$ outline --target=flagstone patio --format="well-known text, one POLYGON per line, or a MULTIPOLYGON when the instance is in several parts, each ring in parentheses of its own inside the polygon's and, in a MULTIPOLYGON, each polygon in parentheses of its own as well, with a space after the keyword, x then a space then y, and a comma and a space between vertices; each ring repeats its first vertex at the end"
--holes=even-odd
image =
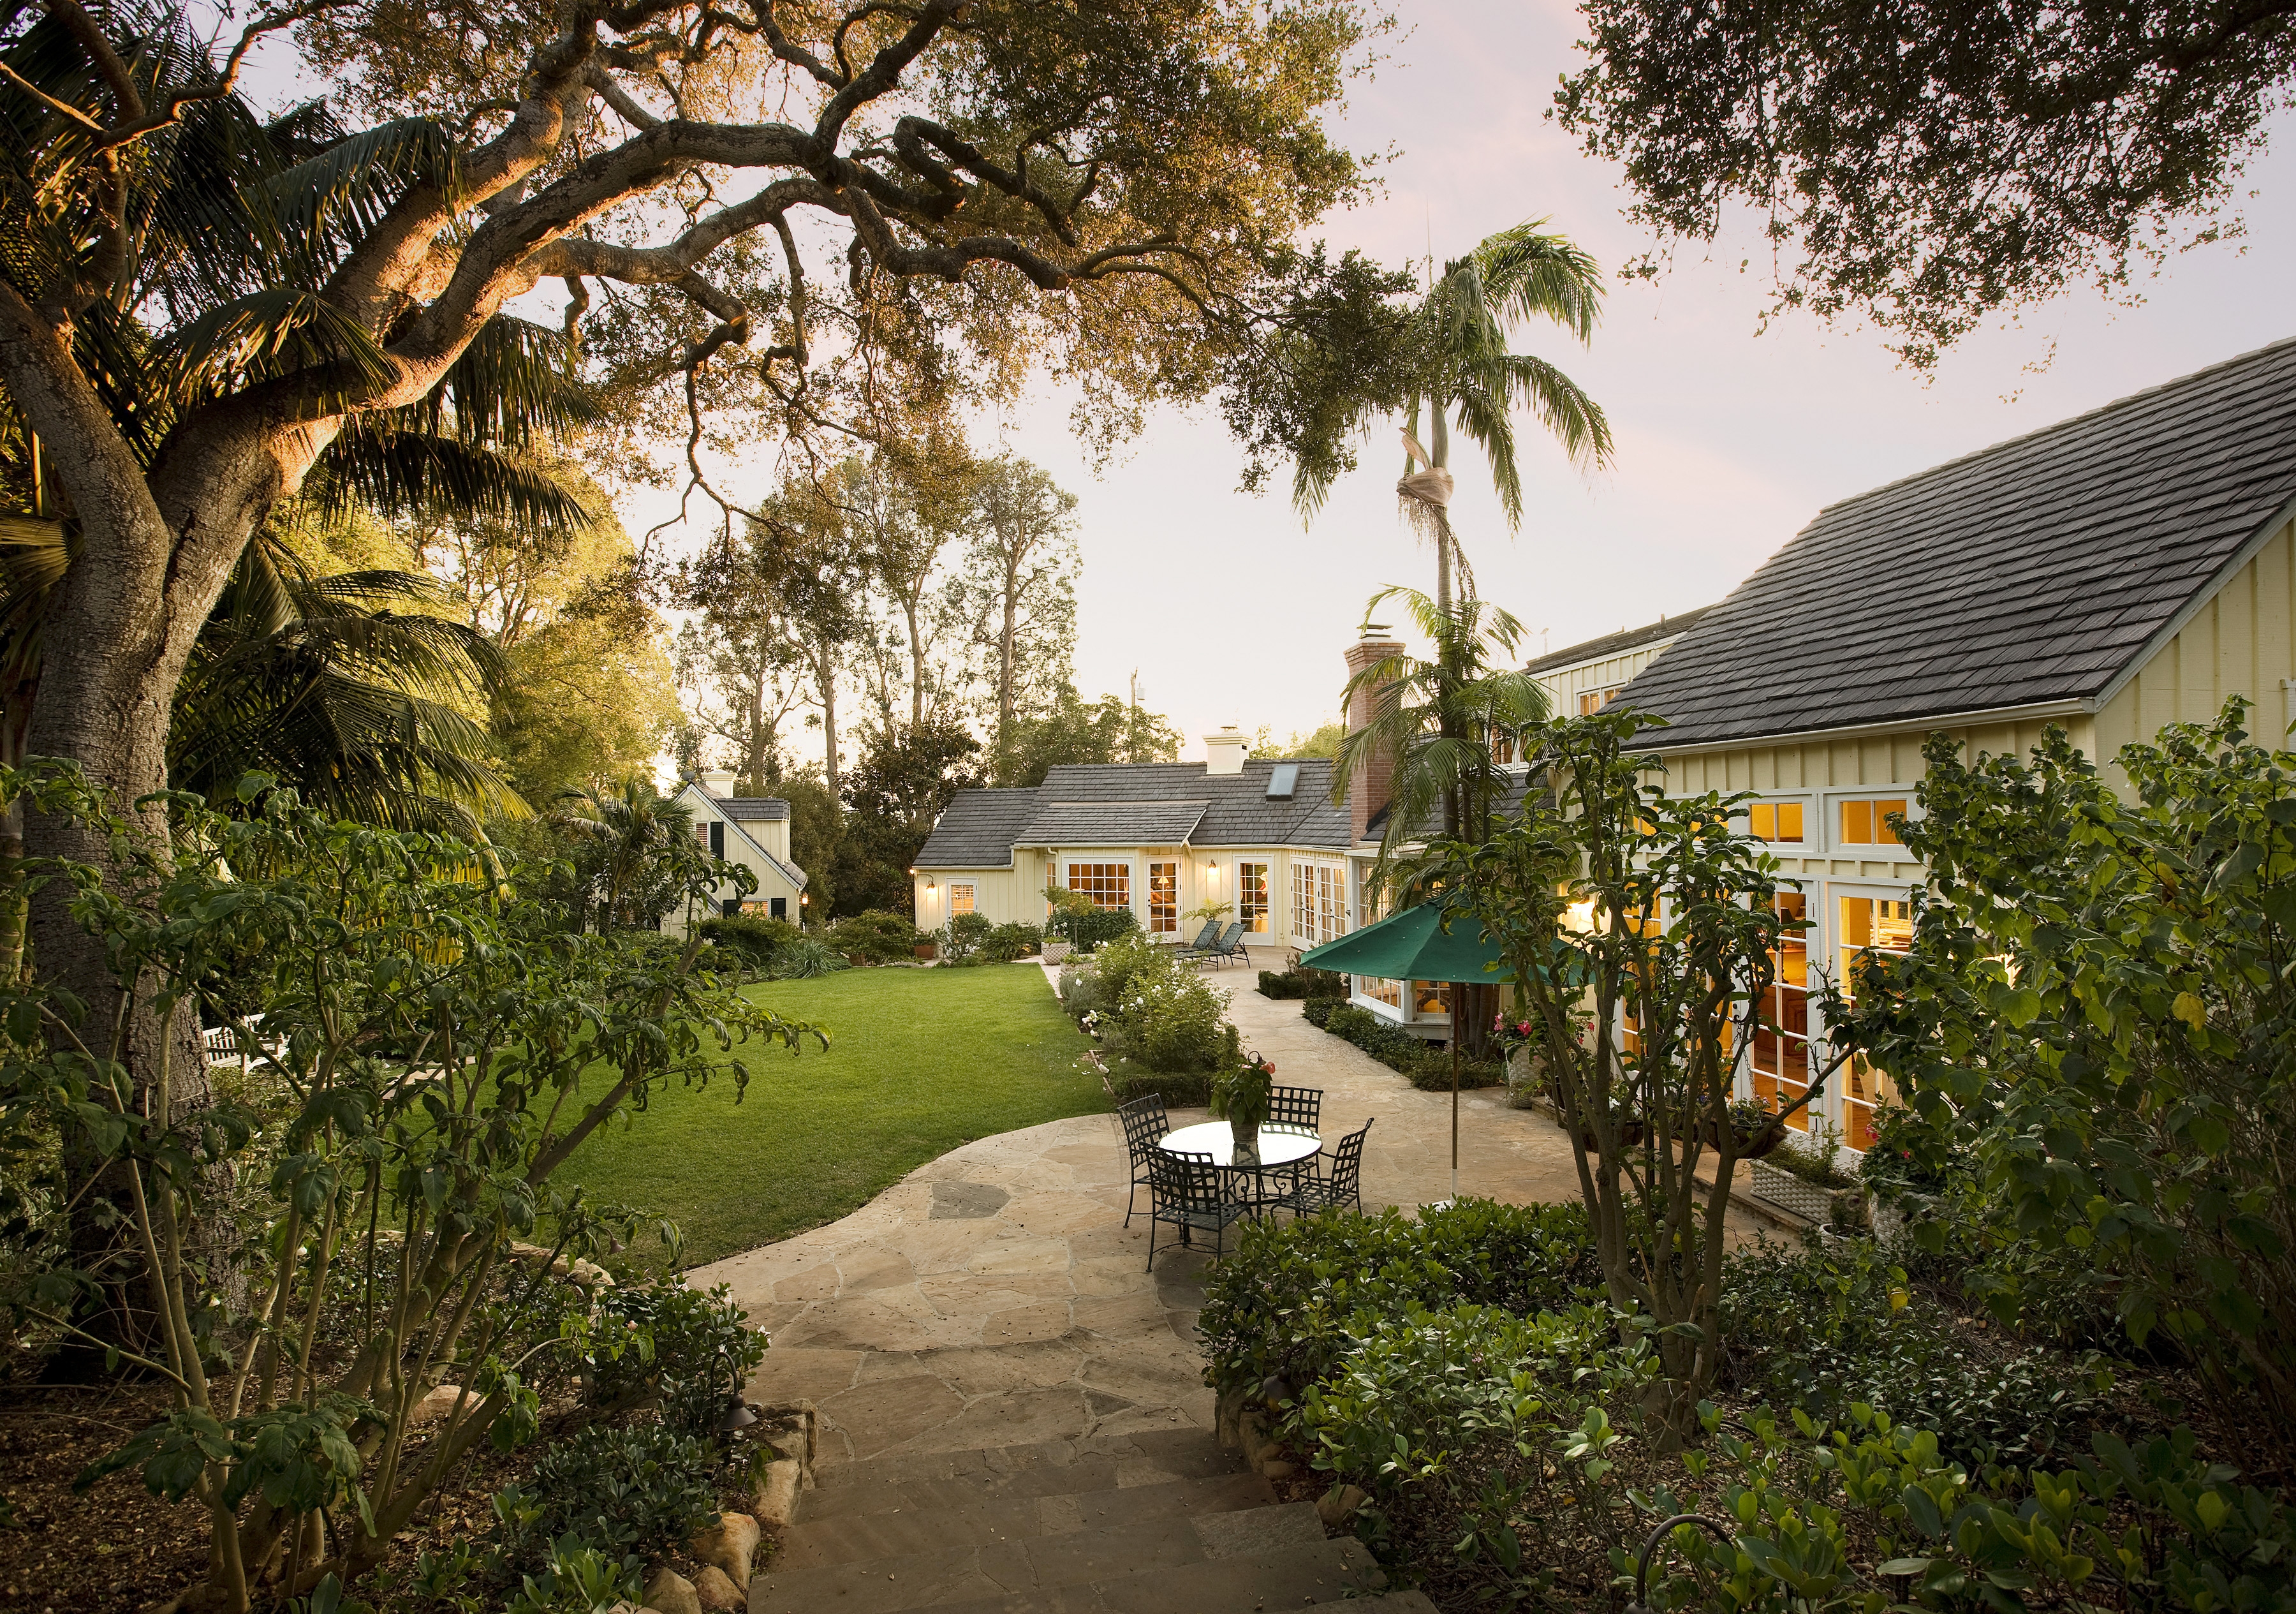
MULTIPOLYGON (((809 1397, 821 1407, 823 1464, 899 1453, 937 1453, 1213 1424, 1213 1405, 1193 1330, 1209 1257, 1159 1241, 1154 1273, 1147 1273, 1147 1190, 1128 1230, 1124 1223, 1130 1172, 1111 1116, 1070 1118, 978 1141, 944 1155, 842 1220, 695 1271, 697 1284, 726 1283, 773 1341, 750 1394, 767 1403, 809 1397)), ((1231 1018, 1290 1084, 1322 1088, 1326 1143, 1373 1119, 1362 1180, 1366 1207, 1429 1203, 1450 1193, 1450 1095, 1414 1091, 1402 1076, 1303 1020, 1300 1003, 1260 998, 1252 969, 1226 969, 1231 1018)), ((1521 1203, 1576 1197, 1570 1142, 1543 1114, 1510 1109, 1495 1090, 1460 1097, 1461 1192, 1521 1203)), ((1743 1235, 1755 1224, 1734 1205, 1732 1226, 1743 1235)), ((1201 1111, 1173 1112, 1175 1125, 1202 1118, 1201 1111)))

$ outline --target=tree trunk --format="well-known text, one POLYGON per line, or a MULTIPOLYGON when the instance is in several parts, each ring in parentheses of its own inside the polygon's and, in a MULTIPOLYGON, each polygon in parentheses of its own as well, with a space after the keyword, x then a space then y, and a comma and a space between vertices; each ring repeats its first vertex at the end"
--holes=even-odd
MULTIPOLYGON (((1439 612, 1447 615, 1450 612, 1453 595, 1451 539, 1447 528, 1447 510, 1445 515, 1445 530, 1437 539, 1438 560, 1436 602, 1439 612)), ((1431 412, 1430 452, 1433 469, 1447 469, 1447 428, 1443 401, 1439 398, 1434 403, 1431 412)))
POLYGON ((1014 664, 1019 602, 1019 573, 1023 556, 1010 547, 1006 548, 999 648, 997 749, 1000 759, 1008 755, 1016 713, 1014 664))
POLYGON ((918 630, 918 598, 913 594, 903 601, 908 632, 912 668, 912 709, 911 726, 913 731, 922 727, 927 675, 925 649, 918 630))

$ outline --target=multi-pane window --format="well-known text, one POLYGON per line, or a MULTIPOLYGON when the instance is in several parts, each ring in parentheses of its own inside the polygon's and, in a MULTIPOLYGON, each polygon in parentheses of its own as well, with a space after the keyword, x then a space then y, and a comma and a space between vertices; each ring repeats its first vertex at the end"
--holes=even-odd
POLYGON ((1594 715, 1602 710, 1624 689, 1623 684, 1582 692, 1578 698, 1578 712, 1581 716, 1594 715))
MULTIPOLYGON (((1810 1075, 1808 1050, 1808 983, 1806 896, 1800 893, 1779 893, 1775 902, 1787 926, 1772 957, 1775 981, 1764 992, 1752 1049, 1752 1083, 1758 1099, 1775 1112, 1798 1100, 1807 1090, 1810 1075)), ((1790 1119, 1789 1125, 1806 1132, 1810 1123, 1806 1108, 1790 1119)))
POLYGON ((1130 907, 1129 864, 1125 862, 1069 862, 1067 888, 1086 895, 1097 909, 1116 909, 1130 907))
POLYGON ((1900 844, 1890 818, 1905 816, 1907 804, 1904 798, 1872 798, 1838 801, 1839 844, 1844 846, 1876 845, 1895 847, 1900 844))
POLYGON ((1345 867, 1293 860, 1292 945, 1304 949, 1335 940, 1349 931, 1345 867))
POLYGON ((1753 837, 1768 843, 1799 844, 1804 842, 1804 807, 1801 803, 1754 803, 1749 806, 1750 833, 1753 837))
POLYGON ((1247 935, 1266 935, 1271 931, 1269 865, 1263 862, 1240 862, 1237 867, 1238 916, 1247 935))
POLYGON ((1154 934, 1174 934, 1179 929, 1178 866, 1177 861, 1152 861, 1147 865, 1148 929, 1154 934))
MULTIPOLYGON (((1910 900, 1861 897, 1839 898, 1841 976, 1845 995, 1854 1003, 1860 992, 1861 957, 1868 951, 1882 959, 1905 957, 1911 946, 1913 926, 1910 900)), ((1870 1148, 1874 1137, 1874 1114, 1876 1105, 1893 1101, 1896 1096, 1890 1079, 1860 1058, 1853 1058, 1845 1068, 1846 1080, 1842 1091, 1842 1141, 1859 1152, 1870 1148)))
POLYGON ((973 883, 953 883, 947 887, 948 894, 949 910, 952 915, 971 913, 976 910, 976 888, 973 883))
POLYGON ((1447 983, 1415 981, 1412 984, 1415 1012, 1422 1017, 1447 1016, 1449 1011, 1451 985, 1447 983))
POLYGON ((1402 1005, 1401 983, 1396 980, 1375 977, 1361 977, 1361 986, 1364 995, 1393 1008, 1399 1012, 1402 1005))

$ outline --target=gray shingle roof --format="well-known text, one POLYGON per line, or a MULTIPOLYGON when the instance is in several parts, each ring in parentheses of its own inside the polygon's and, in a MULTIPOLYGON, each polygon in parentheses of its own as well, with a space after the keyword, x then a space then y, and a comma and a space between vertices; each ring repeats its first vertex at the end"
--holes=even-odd
POLYGON ((1252 759, 1236 775, 1208 775, 1204 763, 1081 764, 1054 767, 1037 789, 972 790, 960 793, 946 810, 917 858, 918 868, 945 869, 1010 867, 1013 844, 1177 845, 1184 839, 1196 847, 1291 845, 1341 851, 1349 844, 1349 812, 1329 803, 1332 763, 1327 759, 1301 759, 1292 797, 1270 801, 1266 792, 1276 759, 1252 759), (1045 834, 1040 815, 1065 814, 1045 834), (1185 819, 1190 828, 1172 828, 1185 819))
POLYGON ((1201 800, 1168 803, 1091 803, 1041 802, 1020 844, 1033 845, 1126 845, 1177 846, 1187 841, 1203 818, 1210 803, 1201 800))
POLYGON ((1010 867, 1012 849, 1035 814, 1038 792, 1034 788, 972 789, 958 793, 944 811, 915 861, 918 868, 972 868, 1010 867))
POLYGON ((712 795, 711 803, 729 819, 742 821, 765 820, 769 821, 786 819, 790 815, 790 805, 784 799, 767 797, 718 797, 712 795))
POLYGON ((1654 739, 1669 748, 2096 696, 2296 498, 2296 341, 2287 341, 1830 506, 1630 683, 1624 699, 1668 717, 1675 726, 1654 739))
POLYGON ((1680 613, 1639 628, 1625 630, 1552 652, 1529 663, 1523 671, 1535 674, 1618 655, 1685 633, 1713 606, 1705 606, 1680 613))

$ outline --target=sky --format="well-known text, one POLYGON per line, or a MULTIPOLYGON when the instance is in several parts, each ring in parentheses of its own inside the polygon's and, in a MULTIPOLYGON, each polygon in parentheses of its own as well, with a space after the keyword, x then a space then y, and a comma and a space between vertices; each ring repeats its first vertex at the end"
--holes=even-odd
MULTIPOLYGON (((1583 350, 1558 330, 1523 329, 1517 346, 1556 361, 1606 408, 1619 442, 1615 468, 1590 481, 1521 422, 1526 519, 1510 538, 1480 465, 1454 449, 1455 522, 1486 597, 1524 622, 1529 652, 1564 646, 1718 600, 1826 504, 2296 334, 2288 266, 2296 260, 2296 117, 2282 116, 2276 152, 2251 165, 2243 185, 2247 240, 2177 256, 2131 309, 2085 291, 2025 311, 2013 325, 1972 334, 1927 376, 1898 366, 1877 334, 1793 317, 1756 334, 1768 284, 1767 260, 1741 274, 1754 235, 1720 241, 1707 258, 1678 252, 1673 272, 1654 284, 1613 282, 1603 322, 1583 350)), ((1398 521, 1393 489, 1402 456, 1385 425, 1309 527, 1281 490, 1259 498, 1236 491, 1242 458, 1212 409, 1159 412, 1119 464, 1096 475, 1066 427, 1067 400, 1048 385, 1008 416, 981 419, 980 448, 1007 447, 1035 460, 1078 497, 1083 556, 1077 679, 1086 696, 1123 691, 1136 668, 1145 702, 1175 719, 1195 761, 1205 731, 1229 723, 1283 737, 1337 716, 1345 650, 1371 594, 1391 583, 1432 589, 1433 560, 1398 521)), ((1327 222, 1328 239, 1387 260, 1455 257, 1492 231, 1542 215, 1612 269, 1652 243, 1625 219, 1618 169, 1585 155, 1544 115, 1558 77, 1578 65, 1576 10, 1555 0, 1447 0, 1403 8, 1407 28, 1371 83, 1357 83, 1340 131, 1357 152, 1398 148, 1379 201, 1327 222)))

